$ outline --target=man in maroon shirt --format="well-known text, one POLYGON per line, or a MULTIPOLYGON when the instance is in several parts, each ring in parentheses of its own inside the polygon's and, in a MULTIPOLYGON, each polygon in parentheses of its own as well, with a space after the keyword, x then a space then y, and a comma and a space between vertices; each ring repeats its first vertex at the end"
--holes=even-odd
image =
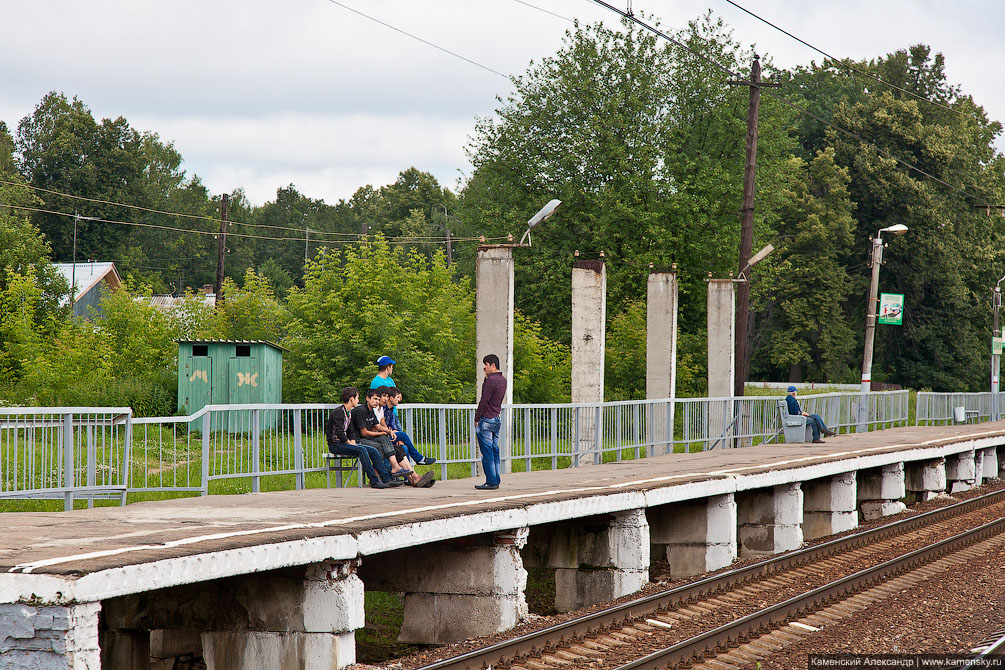
POLYGON ((488 354, 483 359, 485 377, 483 381, 481 396, 475 415, 476 434, 482 456, 483 471, 486 477, 486 483, 474 486, 480 490, 497 490, 500 483, 500 457, 498 441, 501 425, 500 415, 506 392, 507 380, 499 370, 500 362, 496 354, 488 354))

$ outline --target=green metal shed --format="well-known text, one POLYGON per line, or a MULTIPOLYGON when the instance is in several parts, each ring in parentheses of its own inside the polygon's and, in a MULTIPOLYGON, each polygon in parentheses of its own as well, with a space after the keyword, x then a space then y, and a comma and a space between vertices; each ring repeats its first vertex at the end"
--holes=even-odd
POLYGON ((280 403, 282 398, 282 347, 272 342, 261 340, 207 340, 179 340, 178 361, 178 412, 189 415, 210 404, 280 403))

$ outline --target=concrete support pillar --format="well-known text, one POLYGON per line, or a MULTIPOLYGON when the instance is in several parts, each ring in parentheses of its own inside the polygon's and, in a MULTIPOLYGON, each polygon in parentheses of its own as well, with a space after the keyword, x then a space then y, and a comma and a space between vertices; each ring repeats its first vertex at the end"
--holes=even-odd
MULTIPOLYGON (((483 245, 478 247, 476 263, 476 402, 479 402, 484 374, 482 359, 489 354, 496 354, 500 360, 500 368, 508 382, 504 405, 512 404, 514 381, 513 377, 514 289, 514 264, 511 245, 483 245)), ((511 462, 508 457, 512 452, 512 418, 509 411, 503 411, 500 443, 501 471, 511 472, 511 462)), ((477 467, 481 473, 480 460, 477 467)))
POLYGON ((977 487, 981 486, 984 480, 984 466, 985 450, 974 450, 974 486, 977 487))
MULTIPOLYGON (((729 279, 716 280, 711 278, 708 282, 707 307, 707 331, 708 397, 713 398, 733 397, 734 392, 735 364, 735 293, 733 281, 729 279)), ((709 440, 723 439, 716 444, 717 448, 729 448, 733 446, 732 433, 734 408, 732 402, 713 403, 709 408, 708 423, 709 440)))
POLYGON ((998 468, 997 478, 1005 478, 1005 446, 996 448, 998 468))
POLYGON ((676 272, 651 272, 648 277, 647 310, 646 399, 651 400, 672 399, 664 406, 658 403, 652 407, 652 429, 653 455, 672 452, 675 394, 678 303, 678 285, 676 272))
POLYGON ((242 582, 238 600, 247 618, 247 628, 240 622, 234 622, 224 630, 202 632, 203 657, 209 670, 258 669, 296 667, 305 670, 343 668, 355 663, 355 647, 354 630, 364 626, 363 585, 356 575, 354 563, 331 563, 311 564, 296 578, 286 575, 247 576, 242 582))
POLYGON ((997 448, 991 447, 983 450, 982 471, 983 480, 991 480, 999 478, 999 464, 997 448))
POLYGON ((730 565, 737 558, 737 507, 733 493, 701 499, 648 508, 651 544, 655 547, 664 547, 672 576, 676 578, 701 574, 730 565))
MULTIPOLYGON (((603 260, 575 260, 572 268, 571 378, 573 403, 602 403, 604 399, 605 342, 606 320, 606 269, 603 260)), ((602 438, 602 427, 598 426, 597 411, 593 408, 579 408, 573 420, 578 431, 576 465, 601 463, 600 442, 602 438)))
POLYGON ((385 560, 380 556, 367 559, 373 565, 363 570, 369 589, 405 592, 404 617, 398 640, 405 643, 442 644, 508 630, 527 618, 527 606, 525 596, 527 574, 519 551, 526 543, 528 530, 524 528, 502 533, 488 534, 463 541, 438 543, 405 553, 397 552, 385 560))
POLYGON ((909 462, 905 462, 905 481, 906 489, 913 498, 921 502, 930 500, 945 492, 947 485, 946 460, 942 458, 932 460, 909 462))
POLYGON ((779 553, 800 547, 803 542, 803 493, 799 483, 792 483, 737 494, 737 510, 739 553, 741 557, 757 557, 779 553))
POLYGON ((37 606, 21 604, 0 604, 0 669, 36 668, 48 670, 97 670, 102 666, 98 632, 100 603, 83 603, 63 606, 37 606))
POLYGON ((857 497, 863 521, 870 521, 883 517, 897 514, 906 510, 906 506, 902 500, 906 495, 905 480, 905 468, 903 462, 859 471, 857 477, 857 497))
POLYGON ((803 484, 804 494, 803 517, 803 538, 807 540, 819 538, 853 529, 858 526, 857 496, 857 481, 855 472, 849 472, 817 480, 810 480, 803 484))
POLYGON ((967 451, 945 457, 945 467, 946 489, 949 494, 953 494, 969 490, 976 485, 976 460, 974 451, 967 451))

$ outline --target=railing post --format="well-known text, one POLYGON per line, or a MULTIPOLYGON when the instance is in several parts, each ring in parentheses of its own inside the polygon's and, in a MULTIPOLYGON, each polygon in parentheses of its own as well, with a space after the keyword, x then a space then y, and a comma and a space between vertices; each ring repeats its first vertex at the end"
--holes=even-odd
POLYGON ((256 493, 260 492, 260 474, 261 470, 260 463, 260 409, 252 409, 252 492, 256 493))
POLYGON ((595 411, 595 422, 594 426, 595 430, 594 464, 602 464, 603 428, 603 404, 598 404, 595 411))
MULTIPOLYGON (((87 455, 86 470, 86 487, 94 487, 96 482, 96 451, 94 431, 96 427, 91 423, 85 423, 81 425, 85 429, 87 446, 86 451, 87 455)), ((93 508, 94 504, 93 492, 87 495, 87 502, 88 508, 93 508)))
POLYGON ((131 485, 131 458, 133 427, 133 416, 131 410, 126 416, 124 444, 124 453, 122 466, 123 470, 122 478, 124 487, 120 503, 123 507, 127 502, 128 491, 131 485))
MULTIPOLYGON (((302 432, 301 428, 302 422, 301 416, 302 410, 298 408, 293 410, 294 436, 294 465, 296 472, 296 487, 299 491, 305 488, 304 456, 302 432)), ((337 474, 341 477, 341 470, 337 474)), ((340 486, 341 482, 336 482, 340 486)))
POLYGON ((201 495, 208 495, 210 468, 210 445, 211 423, 211 411, 205 410, 202 422, 202 461, 201 465, 202 475, 202 490, 201 495))
POLYGON ((552 470, 557 469, 558 449, 558 407, 553 407, 550 411, 550 444, 551 442, 550 448, 552 456, 552 470))
POLYGON ((74 484, 74 448, 73 417, 72 413, 66 413, 63 417, 63 484, 66 490, 64 494, 64 511, 72 511, 74 507, 74 496, 73 492, 74 484))
POLYGON ((572 465, 574 467, 578 467, 580 458, 580 442, 579 438, 580 430, 580 407, 573 407, 573 447, 572 452, 573 456, 572 465))
POLYGON ((532 470, 532 455, 531 451, 532 435, 531 425, 532 417, 532 411, 530 407, 524 408, 524 454, 526 471, 529 472, 532 470))

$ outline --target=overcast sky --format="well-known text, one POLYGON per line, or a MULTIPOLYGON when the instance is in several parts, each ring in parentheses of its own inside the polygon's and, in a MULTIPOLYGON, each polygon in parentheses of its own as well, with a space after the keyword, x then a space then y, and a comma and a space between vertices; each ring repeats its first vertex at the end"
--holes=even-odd
MULTIPOLYGON (((463 148, 478 116, 490 115, 511 88, 506 78, 436 49, 325 0, 88 0, 4 2, 5 29, 0 51, 4 72, 0 95, 0 117, 13 130, 50 89, 80 98, 98 118, 124 116, 137 129, 154 131, 181 151, 188 174, 198 174, 214 194, 243 187, 254 204, 274 199, 277 188, 293 182, 301 192, 333 203, 366 184, 388 184, 410 165, 431 173, 450 188, 470 170, 463 148)), ((868 59, 921 42, 946 55, 948 77, 983 105, 993 119, 1005 120, 1005 87, 997 67, 1005 58, 1005 44, 997 33, 1005 20, 1005 3, 988 0, 955 1, 859 0, 741 0, 737 2, 831 54, 868 59)), ((555 53, 570 23, 514 0, 338 0, 344 4, 506 75, 524 73, 530 61, 555 53)), ((658 16, 666 29, 678 29, 710 8, 733 28, 736 39, 785 67, 821 60, 818 54, 720 0, 634 0, 633 9, 658 16)), ((618 26, 618 16, 588 0, 527 0, 560 16, 618 26)))

